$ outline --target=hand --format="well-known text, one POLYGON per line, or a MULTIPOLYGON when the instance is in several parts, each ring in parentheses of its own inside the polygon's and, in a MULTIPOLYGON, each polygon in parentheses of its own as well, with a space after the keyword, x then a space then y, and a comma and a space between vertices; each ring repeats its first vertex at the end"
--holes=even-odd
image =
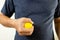
POLYGON ((32 20, 30 18, 26 18, 24 17, 22 18, 16 19, 14 24, 15 28, 17 31, 19 35, 23 36, 27 36, 32 35, 32 34, 34 30, 34 26, 31 27, 33 28, 27 29, 24 28, 24 23, 29 22, 33 24, 32 20))

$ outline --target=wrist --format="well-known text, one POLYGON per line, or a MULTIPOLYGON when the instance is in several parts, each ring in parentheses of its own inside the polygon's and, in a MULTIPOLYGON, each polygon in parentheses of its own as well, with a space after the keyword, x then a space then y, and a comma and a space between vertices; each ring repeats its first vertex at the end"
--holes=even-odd
POLYGON ((15 19, 11 19, 11 20, 10 24, 12 28, 15 28, 16 24, 16 20, 15 19))

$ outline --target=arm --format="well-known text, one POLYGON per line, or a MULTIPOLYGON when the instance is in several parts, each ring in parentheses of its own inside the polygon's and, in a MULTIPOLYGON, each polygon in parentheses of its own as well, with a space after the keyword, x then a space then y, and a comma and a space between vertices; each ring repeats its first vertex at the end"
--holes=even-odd
POLYGON ((6 27, 13 27, 13 19, 11 19, 3 14, 4 13, 0 13, 0 24, 2 24, 6 27))
POLYGON ((55 24, 55 28, 58 36, 60 40, 60 17, 54 19, 55 24))
POLYGON ((15 7, 13 1, 14 0, 6 0, 4 5, 1 11, 0 16, 0 24, 5 25, 3 26, 11 27, 16 29, 19 35, 31 35, 33 33, 34 27, 30 28, 32 29, 27 29, 27 31, 24 27, 24 22, 31 22, 32 24, 32 20, 29 18, 25 18, 25 17, 17 19, 10 19, 9 16, 10 18, 15 11, 15 7))
POLYGON ((3 14, 4 13, 0 13, 0 24, 5 25, 3 26, 7 27, 5 26, 15 28, 17 30, 18 34, 23 36, 24 35, 31 35, 33 33, 34 27, 30 28, 32 29, 26 29, 28 30, 24 29, 23 25, 24 27, 24 22, 29 22, 33 23, 31 19, 29 18, 24 18, 26 17, 17 19, 11 19, 3 14))
POLYGON ((60 40, 60 0, 58 0, 58 5, 56 9, 55 16, 54 15, 55 19, 54 17, 55 27, 56 31, 59 38, 60 40))

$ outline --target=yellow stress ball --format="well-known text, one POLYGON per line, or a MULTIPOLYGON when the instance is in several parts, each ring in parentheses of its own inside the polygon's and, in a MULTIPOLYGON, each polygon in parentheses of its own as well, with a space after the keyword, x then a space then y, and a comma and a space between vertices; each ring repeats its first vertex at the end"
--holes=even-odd
POLYGON ((24 25, 26 29, 28 29, 32 28, 32 23, 25 23, 25 25, 24 25))

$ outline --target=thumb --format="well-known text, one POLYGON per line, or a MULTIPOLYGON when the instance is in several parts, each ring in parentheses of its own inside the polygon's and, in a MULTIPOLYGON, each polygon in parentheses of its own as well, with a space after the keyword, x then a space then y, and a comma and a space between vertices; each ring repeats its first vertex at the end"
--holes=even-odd
POLYGON ((28 21, 33 24, 34 24, 34 23, 31 18, 28 18, 28 21))

